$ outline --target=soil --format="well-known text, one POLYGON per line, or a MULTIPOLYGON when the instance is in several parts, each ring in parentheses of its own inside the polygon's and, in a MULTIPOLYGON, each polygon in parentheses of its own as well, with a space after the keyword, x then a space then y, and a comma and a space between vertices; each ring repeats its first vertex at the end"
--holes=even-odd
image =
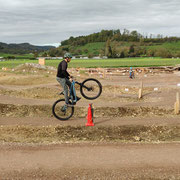
POLYGON ((116 143, 114 144, 110 143, 86 144, 71 144, 66 144, 45 146, 43 145, 36 146, 32 145, 23 145, 5 144, 0 146, 0 157, 1 161, 0 168, 0 174, 3 179, 55 179, 62 179, 66 180, 75 179, 148 179, 180 179, 180 160, 179 151, 180 145, 179 143, 153 144, 116 143))
POLYGON ((89 101, 83 98, 77 103, 73 117, 67 121, 59 121, 52 116, 51 108, 53 103, 59 98, 64 97, 57 94, 62 90, 55 78, 56 70, 52 68, 46 68, 39 66, 35 66, 26 64, 17 68, 0 73, 0 163, 0 179, 180 179, 180 154, 179 149, 180 135, 180 115, 174 115, 174 104, 176 100, 176 93, 180 91, 180 74, 178 70, 150 69, 141 72, 137 71, 135 74, 135 79, 129 79, 127 69, 114 69, 115 73, 111 70, 106 75, 104 79, 101 73, 81 73, 85 70, 70 69, 70 73, 77 78, 78 81, 82 81, 87 78, 92 77, 99 79, 103 86, 103 93, 99 98, 93 101, 89 101), (88 105, 93 102, 94 112, 94 127, 85 127, 88 105), (143 81, 143 95, 141 99, 138 99, 138 93, 141 86, 143 81))

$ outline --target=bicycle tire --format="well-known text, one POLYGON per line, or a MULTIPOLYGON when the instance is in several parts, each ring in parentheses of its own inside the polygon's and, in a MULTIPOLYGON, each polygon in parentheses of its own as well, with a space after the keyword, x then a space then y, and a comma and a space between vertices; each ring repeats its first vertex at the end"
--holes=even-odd
MULTIPOLYGON (((55 102, 54 103, 52 107, 52 112, 55 117, 59 120, 63 121, 67 120, 72 117, 72 116, 74 113, 74 106, 70 107, 68 107, 69 113, 66 117, 65 113, 63 117, 63 113, 65 112, 61 111, 62 106, 65 105, 65 99, 60 99, 55 102)), ((68 103, 71 104, 71 102, 68 103)))
POLYGON ((92 78, 89 78, 85 80, 81 83, 80 90, 80 92, 83 97, 87 99, 92 100, 97 98, 101 95, 102 91, 102 86, 100 82, 96 79, 92 78), (89 92, 91 91, 91 95, 87 93, 89 92), (92 90, 87 90, 87 88, 89 88, 92 90), (95 88, 98 91, 96 92, 95 93, 95 88), (92 87, 95 86, 97 87, 92 87))

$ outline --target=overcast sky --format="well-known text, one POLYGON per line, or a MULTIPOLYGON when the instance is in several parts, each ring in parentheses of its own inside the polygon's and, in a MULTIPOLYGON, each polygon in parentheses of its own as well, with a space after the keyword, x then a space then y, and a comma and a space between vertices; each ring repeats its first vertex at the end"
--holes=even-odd
POLYGON ((47 44, 55 44, 59 43, 63 40, 67 39, 71 36, 87 35, 92 33, 101 31, 103 29, 107 30, 114 29, 119 29, 123 32, 123 29, 136 30, 143 34, 161 34, 165 36, 180 36, 180 0, 0 0, 0 42, 11 43, 19 43, 28 42, 32 44, 42 45, 47 44))

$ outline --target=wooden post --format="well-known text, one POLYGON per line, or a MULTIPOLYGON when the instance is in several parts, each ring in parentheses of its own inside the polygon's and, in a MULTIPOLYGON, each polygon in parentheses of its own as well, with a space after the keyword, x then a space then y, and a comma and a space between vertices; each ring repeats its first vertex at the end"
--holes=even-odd
POLYGON ((39 58, 39 64, 41 65, 45 65, 45 58, 39 58))
POLYGON ((142 94, 143 86, 143 81, 141 81, 140 86, 138 97, 139 99, 142 98, 142 94))
POLYGON ((176 95, 176 101, 174 107, 174 111, 176 115, 179 114, 179 92, 177 92, 176 95))
POLYGON ((144 76, 145 69, 143 67, 142 70, 142 76, 144 76))
POLYGON ((139 89, 139 93, 138 97, 139 99, 142 98, 142 89, 139 89))
POLYGON ((141 89, 143 89, 143 81, 141 81, 140 86, 141 89))

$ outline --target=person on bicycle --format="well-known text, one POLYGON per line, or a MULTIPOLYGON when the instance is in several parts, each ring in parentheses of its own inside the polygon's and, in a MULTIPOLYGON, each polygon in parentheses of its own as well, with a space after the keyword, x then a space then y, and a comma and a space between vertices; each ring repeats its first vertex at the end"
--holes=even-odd
POLYGON ((133 79, 134 78, 135 78, 133 69, 131 68, 133 67, 130 67, 129 76, 129 78, 133 79))
MULTIPOLYGON (((70 90, 71 85, 71 81, 69 80, 73 77, 71 76, 70 75, 67 71, 68 65, 68 64, 71 60, 72 56, 70 53, 65 53, 64 56, 64 60, 59 63, 57 71, 57 76, 56 78, 57 80, 61 85, 64 91, 65 102, 66 104, 64 105, 68 106, 69 102, 68 89, 68 86, 70 90)), ((80 100, 79 96, 78 98, 77 96, 77 101, 80 100)))

